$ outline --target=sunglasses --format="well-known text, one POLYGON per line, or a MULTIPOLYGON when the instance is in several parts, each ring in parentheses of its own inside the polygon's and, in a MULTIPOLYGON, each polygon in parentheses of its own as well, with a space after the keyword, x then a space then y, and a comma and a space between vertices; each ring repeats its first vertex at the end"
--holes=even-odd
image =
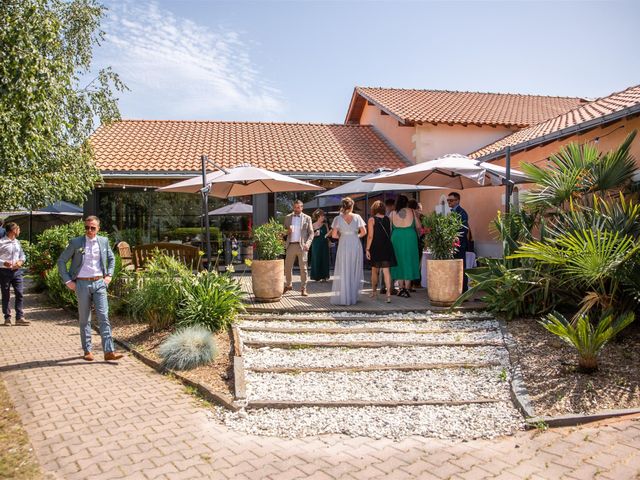
POLYGON ((85 225, 85 227, 84 227, 86 231, 97 231, 98 227, 93 226, 85 225))
POLYGON ((447 202, 452 202, 456 200, 457 199, 447 199, 447 202))

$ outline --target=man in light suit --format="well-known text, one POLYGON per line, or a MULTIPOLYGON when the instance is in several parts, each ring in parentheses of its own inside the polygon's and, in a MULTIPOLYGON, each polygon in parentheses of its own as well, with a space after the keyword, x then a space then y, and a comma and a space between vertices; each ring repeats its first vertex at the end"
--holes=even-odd
POLYGON ((60 256, 57 262, 58 270, 62 279, 68 288, 76 292, 78 303, 81 343, 86 361, 93 361, 91 338, 91 302, 93 302, 100 325, 100 332, 105 360, 112 361, 120 359, 123 355, 115 352, 108 315, 108 307, 107 288, 114 272, 115 264, 115 257, 109 245, 107 237, 97 236, 100 226, 100 220, 94 216, 88 216, 85 221, 85 236, 73 238, 60 256), (67 270, 67 263, 71 259, 70 266, 67 270))
POLYGON ((302 213, 303 205, 303 201, 295 200, 293 207, 293 212, 285 217, 284 225, 287 230, 285 270, 286 283, 284 289, 285 293, 292 289, 292 272, 295 259, 297 258, 300 270, 301 282, 301 296, 307 296, 306 288, 307 278, 307 264, 308 252, 314 237, 314 234, 311 217, 302 213))

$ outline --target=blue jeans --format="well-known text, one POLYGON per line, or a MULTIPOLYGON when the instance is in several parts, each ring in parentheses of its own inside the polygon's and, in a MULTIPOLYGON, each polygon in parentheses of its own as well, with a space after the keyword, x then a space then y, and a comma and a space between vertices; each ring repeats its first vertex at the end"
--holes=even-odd
POLYGON ((23 269, 13 270, 6 268, 0 268, 0 286, 2 301, 2 310, 5 320, 10 320, 11 316, 10 299, 10 291, 12 286, 13 288, 15 300, 16 320, 20 320, 24 318, 23 307, 23 269))
POLYGON ((88 352, 92 351, 91 334, 92 336, 91 323, 91 302, 93 302, 99 323, 103 352, 111 352, 115 351, 108 314, 108 308, 107 287, 103 279, 93 281, 83 280, 76 280, 76 295, 78 303, 81 343, 84 352, 88 352))

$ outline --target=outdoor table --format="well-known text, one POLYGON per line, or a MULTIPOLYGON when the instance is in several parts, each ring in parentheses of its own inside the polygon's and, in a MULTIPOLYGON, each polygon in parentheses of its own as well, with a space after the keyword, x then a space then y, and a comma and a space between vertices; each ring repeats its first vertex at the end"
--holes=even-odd
MULTIPOLYGON (((423 288, 427 288, 427 272, 426 263, 428 258, 430 258, 430 253, 428 250, 424 250, 422 255, 421 264, 421 285, 423 288)), ((467 270, 476 266, 476 254, 473 252, 466 252, 465 265, 467 270)))

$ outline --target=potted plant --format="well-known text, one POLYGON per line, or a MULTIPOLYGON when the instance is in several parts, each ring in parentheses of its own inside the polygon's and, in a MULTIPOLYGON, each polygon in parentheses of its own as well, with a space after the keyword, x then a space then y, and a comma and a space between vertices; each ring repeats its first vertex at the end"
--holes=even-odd
POLYGON ((428 282, 427 287, 429 299, 432 305, 439 306, 451 306, 462 292, 463 284, 463 259, 453 259, 460 245, 459 233, 462 228, 462 221, 459 215, 453 213, 448 215, 441 215, 434 212, 429 215, 425 215, 422 219, 424 230, 425 246, 430 252, 430 256, 427 262, 427 274, 428 282))
POLYGON ((255 245, 257 259, 251 262, 253 292, 256 300, 263 302, 275 302, 281 298, 284 288, 284 261, 281 257, 285 252, 285 244, 283 238, 285 231, 284 227, 273 218, 267 223, 253 229, 253 237, 255 245))

